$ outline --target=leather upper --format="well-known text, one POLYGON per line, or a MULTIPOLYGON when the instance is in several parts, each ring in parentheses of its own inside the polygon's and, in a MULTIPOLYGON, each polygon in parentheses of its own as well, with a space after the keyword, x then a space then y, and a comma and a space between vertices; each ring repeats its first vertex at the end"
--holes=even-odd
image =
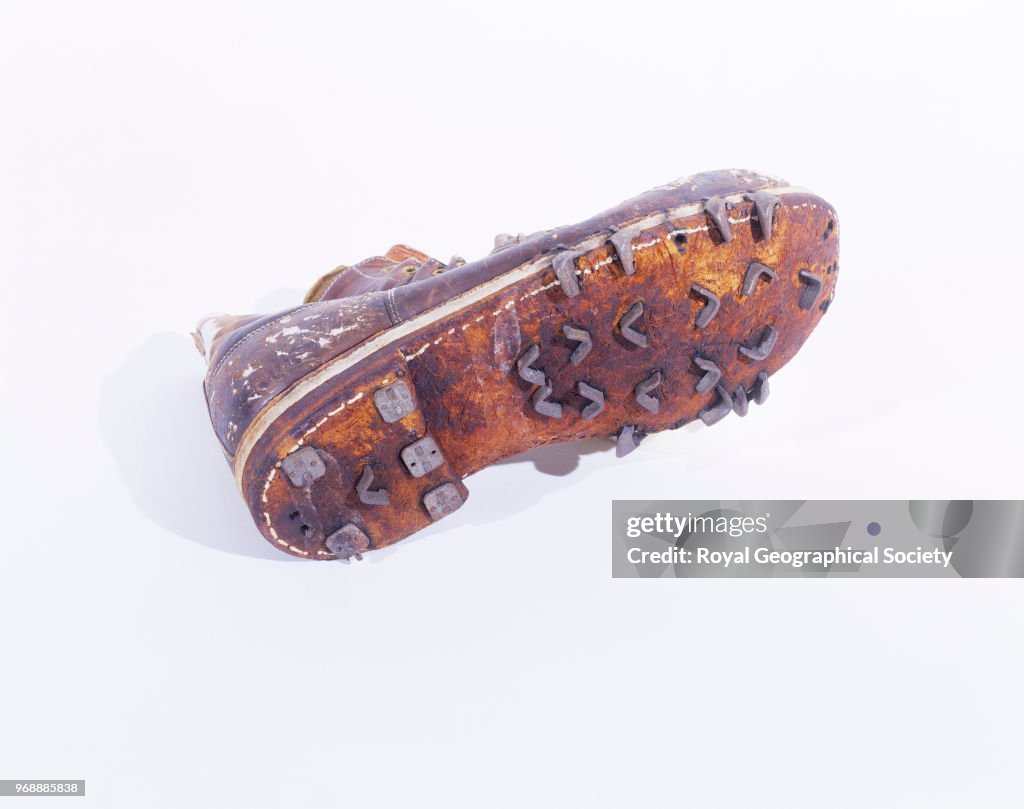
POLYGON ((210 364, 206 378, 205 391, 213 425, 226 453, 232 456, 243 431, 264 406, 297 381, 326 362, 352 348, 391 325, 382 292, 373 292, 340 299, 307 304, 270 316, 245 321, 217 334, 209 352, 210 364))
MULTIPOLYGON (((383 256, 374 256, 350 266, 342 266, 321 277, 306 295, 305 302, 332 300, 373 291, 382 291, 406 284, 417 282, 444 272, 449 266, 405 245, 395 245, 383 256)), ((458 267, 465 262, 456 256, 450 263, 458 267)))

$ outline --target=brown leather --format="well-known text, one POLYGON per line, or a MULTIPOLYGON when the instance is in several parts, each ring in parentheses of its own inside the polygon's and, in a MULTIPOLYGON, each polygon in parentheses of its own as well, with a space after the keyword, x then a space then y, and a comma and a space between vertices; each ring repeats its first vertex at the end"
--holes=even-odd
POLYGON ((321 277, 305 296, 305 303, 326 300, 334 300, 373 291, 381 291, 428 278, 445 270, 447 266, 419 251, 404 245, 395 245, 383 256, 374 256, 350 266, 342 266, 321 277))
POLYGON ((384 293, 376 292, 345 298, 312 303, 260 318, 247 317, 231 325, 215 337, 205 384, 205 392, 213 426, 229 459, 233 456, 239 438, 256 414, 277 396, 297 381, 324 363, 341 354, 392 325, 384 302, 384 293))
POLYGON ((483 259, 437 274, 420 272, 431 260, 407 247, 353 266, 378 270, 380 276, 337 273, 317 290, 322 299, 269 318, 249 321, 220 340, 206 384, 214 425, 230 458, 241 449, 234 466, 245 498, 262 533, 279 548, 307 558, 335 558, 339 533, 359 540, 352 547, 365 550, 385 546, 430 523, 441 491, 448 509, 467 495, 461 479, 504 457, 543 443, 604 435, 641 435, 742 410, 767 393, 767 377, 791 358, 829 307, 838 273, 838 228, 834 209, 818 197, 790 188, 758 201, 756 190, 786 185, 774 178, 743 171, 701 174, 641 195, 582 223, 514 240, 483 259), (441 464, 421 477, 411 473, 401 458, 424 437, 435 441, 441 464), (413 409, 394 422, 385 420, 377 398, 398 381, 408 388, 413 409), (301 485, 285 473, 285 463, 303 448, 324 467, 317 479, 301 485), (716 227, 715 205, 730 194, 729 239, 716 227), (572 359, 580 344, 571 329, 584 330, 593 346, 583 360, 572 359), (558 276, 551 265, 568 251, 572 276, 558 276), (628 229, 624 249, 609 242, 619 229, 628 229), (350 297, 330 297, 361 289, 365 280, 379 285, 350 297), (415 273, 393 272, 404 261, 416 262, 415 273), (367 490, 388 502, 365 501, 367 490))

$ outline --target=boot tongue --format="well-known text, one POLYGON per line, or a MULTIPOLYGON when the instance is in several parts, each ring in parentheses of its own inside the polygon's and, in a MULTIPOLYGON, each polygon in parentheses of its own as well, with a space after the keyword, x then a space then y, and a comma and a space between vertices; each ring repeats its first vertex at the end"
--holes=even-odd
POLYGON ((399 244, 389 249, 385 255, 372 257, 350 266, 341 266, 321 277, 311 288, 304 299, 305 303, 344 298, 369 292, 381 291, 424 279, 447 269, 446 265, 411 247, 399 244))
POLYGON ((395 263, 402 262, 408 259, 414 259, 419 263, 424 263, 432 260, 427 254, 403 244, 399 244, 391 247, 384 255, 395 263))

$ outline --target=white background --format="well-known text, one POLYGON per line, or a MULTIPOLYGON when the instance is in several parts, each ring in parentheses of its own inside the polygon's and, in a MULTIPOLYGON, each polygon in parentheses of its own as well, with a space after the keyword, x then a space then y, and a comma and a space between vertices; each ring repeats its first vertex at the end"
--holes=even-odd
POLYGON ((1022 54, 1009 3, 833 4, 819 2, 565 3, 49 3, 5 1, 0 9, 0 264, 3 274, 3 532, 0 571, 0 778, 87 778, 86 806, 837 806, 1020 806, 1023 596, 1020 581, 626 581, 609 579, 611 498, 1021 498, 1021 162, 1022 54), (292 305, 321 272, 406 242, 439 257, 483 255, 496 231, 527 232, 576 220, 685 173, 735 166, 759 169, 811 188, 835 205, 842 220, 842 269, 835 305, 797 358, 772 379, 772 399, 747 417, 652 438, 621 462, 601 443, 532 453, 469 478, 470 500, 460 513, 359 565, 312 564, 277 554, 253 528, 206 419, 199 386, 203 368, 187 333, 206 311, 263 312, 292 305))

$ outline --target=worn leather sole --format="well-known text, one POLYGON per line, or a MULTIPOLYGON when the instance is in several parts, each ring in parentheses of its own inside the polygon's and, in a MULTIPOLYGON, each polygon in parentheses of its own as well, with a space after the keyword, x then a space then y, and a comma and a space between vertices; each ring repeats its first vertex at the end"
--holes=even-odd
POLYGON ((750 194, 738 193, 646 215, 545 253, 381 333, 303 378, 258 415, 241 439, 234 463, 236 479, 265 537, 284 551, 311 559, 349 558, 393 543, 462 507, 468 495, 461 479, 501 459, 542 444, 601 436, 614 437, 619 455, 631 451, 645 434, 701 420, 710 426, 732 412, 741 416, 768 397, 769 377, 793 356, 831 303, 837 274, 838 240, 836 213, 824 200, 796 187, 777 187, 750 194))

